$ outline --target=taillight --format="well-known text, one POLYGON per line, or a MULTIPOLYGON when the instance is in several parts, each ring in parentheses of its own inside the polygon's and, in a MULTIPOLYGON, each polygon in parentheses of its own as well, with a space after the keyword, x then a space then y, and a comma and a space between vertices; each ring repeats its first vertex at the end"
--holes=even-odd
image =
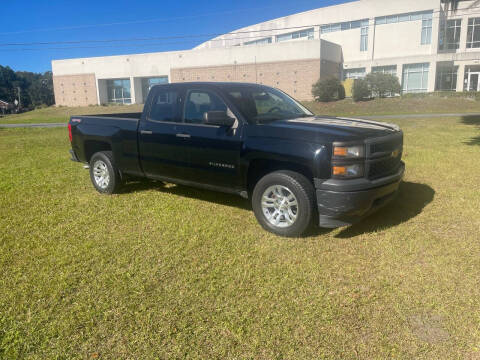
POLYGON ((72 142, 72 134, 71 125, 69 122, 68 126, 68 130, 69 138, 70 142, 72 142))

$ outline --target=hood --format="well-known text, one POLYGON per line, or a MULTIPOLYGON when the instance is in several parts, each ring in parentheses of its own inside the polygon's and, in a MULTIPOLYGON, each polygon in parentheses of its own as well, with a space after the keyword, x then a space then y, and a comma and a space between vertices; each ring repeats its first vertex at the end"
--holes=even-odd
POLYGON ((352 141, 361 140, 368 138, 385 136, 400 131, 400 129, 397 125, 367 120, 338 117, 308 117, 285 120, 280 120, 258 125, 256 126, 261 134, 260 136, 270 136, 289 139, 295 139, 314 142, 352 141))

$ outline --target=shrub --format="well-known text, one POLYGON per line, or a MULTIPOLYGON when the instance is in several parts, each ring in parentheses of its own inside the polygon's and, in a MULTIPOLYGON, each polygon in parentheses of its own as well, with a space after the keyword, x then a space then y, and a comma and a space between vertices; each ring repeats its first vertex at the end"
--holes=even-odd
POLYGON ((371 91, 369 87, 368 82, 364 79, 355 79, 353 84, 352 91, 352 96, 354 101, 362 101, 367 99, 371 97, 371 91))
POLYGON ((318 80, 312 87, 312 94, 316 101, 327 102, 345 98, 345 90, 343 86, 337 78, 333 77, 321 80, 318 80))
POLYGON ((377 73, 369 73, 365 79, 370 89, 372 95, 377 96, 381 98, 401 93, 401 86, 397 77, 393 75, 389 74, 377 73))

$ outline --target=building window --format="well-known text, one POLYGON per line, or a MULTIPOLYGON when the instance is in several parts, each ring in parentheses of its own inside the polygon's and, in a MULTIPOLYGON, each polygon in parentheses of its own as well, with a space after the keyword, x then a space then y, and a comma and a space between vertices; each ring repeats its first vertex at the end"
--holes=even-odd
POLYGON ((313 40, 314 38, 314 28, 311 28, 307 29, 294 32, 278 35, 276 37, 276 41, 279 42, 285 41, 302 38, 306 38, 309 40, 313 40))
POLYGON ((470 18, 468 22, 467 42, 466 46, 468 47, 466 48, 479 48, 480 46, 480 18, 470 18))
POLYGON ((351 30, 351 29, 367 27, 368 29, 368 19, 362 19, 364 20, 359 20, 347 22, 330 24, 321 26, 321 33, 327 33, 339 31, 351 30))
POLYGON ((162 77, 142 78, 142 92, 143 102, 144 104, 146 100, 149 92, 151 88, 155 85, 162 84, 167 84, 168 82, 168 76, 160 76, 162 77))
POLYGON ((389 66, 380 66, 372 67, 372 73, 378 73, 389 74, 395 76, 396 76, 397 67, 396 65, 393 65, 389 66))
POLYGON ((431 44, 432 26, 432 14, 429 14, 429 18, 427 17, 422 19, 422 26, 421 39, 421 43, 422 45, 431 44))
POLYGON ((405 64, 403 67, 403 92, 408 93, 422 92, 426 92, 428 88, 428 81, 429 63, 421 63, 417 64, 405 64))
POLYGON ((437 66, 436 85, 436 91, 456 91, 457 81, 458 66, 437 66))
POLYGON ((432 19, 433 13, 432 9, 430 11, 407 13, 394 15, 378 17, 375 18, 375 24, 378 25, 396 23, 401 22, 412 21, 425 20, 432 19))
POLYGON ((130 104, 132 101, 131 97, 131 93, 130 80, 128 79, 116 79, 114 80, 107 80, 107 84, 108 102, 126 104, 130 104))
POLYGON ((439 48, 441 50, 452 50, 459 49, 461 28, 461 19, 452 19, 454 20, 443 21, 440 25, 439 48))
POLYGON ((350 69, 344 69, 344 79, 353 79, 364 78, 366 75, 366 69, 364 68, 354 68, 350 69))
POLYGON ((272 43, 272 39, 273 38, 270 37, 266 38, 250 41, 243 43, 243 45, 261 45, 268 44, 272 43))
POLYGON ((360 51, 367 51, 368 49, 368 23, 367 21, 367 25, 361 27, 360 44, 360 51))

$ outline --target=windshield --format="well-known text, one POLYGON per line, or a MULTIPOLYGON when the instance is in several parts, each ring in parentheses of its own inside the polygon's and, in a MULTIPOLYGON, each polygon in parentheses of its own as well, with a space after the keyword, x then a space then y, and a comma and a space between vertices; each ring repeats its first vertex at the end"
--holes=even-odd
POLYGON ((227 92, 231 100, 236 106, 249 123, 259 123, 280 120, 292 119, 302 117, 309 117, 314 115, 311 112, 295 100, 284 93, 275 89, 258 87, 240 87, 229 89, 227 92))

